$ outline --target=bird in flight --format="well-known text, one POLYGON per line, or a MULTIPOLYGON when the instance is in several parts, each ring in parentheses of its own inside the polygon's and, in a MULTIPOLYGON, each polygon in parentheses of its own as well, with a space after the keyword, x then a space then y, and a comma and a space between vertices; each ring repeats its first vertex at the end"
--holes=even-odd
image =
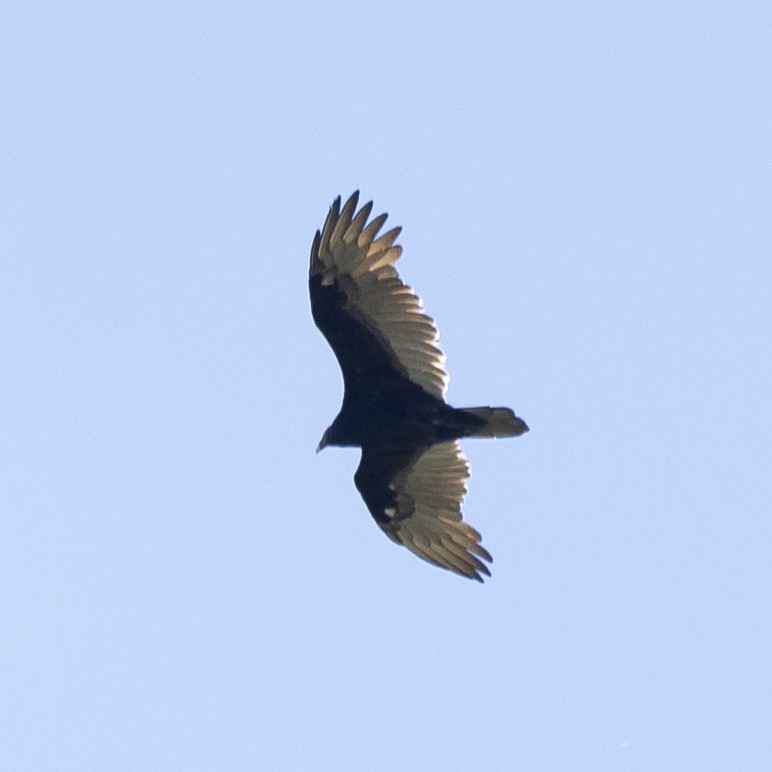
POLYGON ((528 432, 528 426, 507 407, 454 408, 445 401, 448 379, 434 321, 422 311, 422 303, 410 287, 402 282, 394 266, 403 251, 395 242, 402 228, 396 227, 378 236, 388 216, 383 213, 371 219, 372 201, 357 210, 358 190, 341 206, 340 196, 333 201, 322 230, 316 232, 310 254, 309 290, 314 321, 334 351, 342 371, 345 391, 340 412, 324 433, 316 452, 329 445, 361 447, 361 460, 353 481, 377 524, 391 539, 430 563, 482 582, 482 575, 490 575, 491 554, 481 545, 481 534, 462 520, 461 508, 470 468, 458 440, 463 437, 509 437, 528 432))

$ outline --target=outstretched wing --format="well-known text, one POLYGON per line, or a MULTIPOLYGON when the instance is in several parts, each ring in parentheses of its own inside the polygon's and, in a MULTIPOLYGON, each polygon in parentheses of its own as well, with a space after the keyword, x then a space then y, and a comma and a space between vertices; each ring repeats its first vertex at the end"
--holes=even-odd
POLYGON ((481 534, 462 520, 461 506, 466 490, 465 480, 469 477, 469 466, 458 441, 448 441, 410 451, 392 452, 364 447, 354 482, 377 523, 392 540, 403 545, 428 562, 481 582, 481 574, 490 575, 489 569, 482 561, 492 562, 490 554, 480 545, 481 534))
POLYGON ((423 312, 421 300, 400 279, 394 266, 403 249, 394 243, 401 230, 397 227, 377 237, 388 215, 382 213, 368 222, 373 202, 366 203, 357 213, 358 192, 354 192, 341 209, 341 197, 334 201, 321 232, 317 231, 311 250, 309 284, 313 318, 333 349, 340 364, 346 389, 387 387, 395 372, 413 382, 435 397, 443 399, 448 380, 443 365, 445 358, 438 346, 438 334, 433 320, 423 312))

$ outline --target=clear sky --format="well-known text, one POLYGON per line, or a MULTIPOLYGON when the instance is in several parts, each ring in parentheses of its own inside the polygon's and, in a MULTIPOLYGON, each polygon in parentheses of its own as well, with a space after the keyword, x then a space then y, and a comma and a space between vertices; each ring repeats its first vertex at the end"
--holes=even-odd
POLYGON ((470 770, 767 770, 771 768, 772 398, 772 12, 767 2, 466 3, 4 3, 0 16, 0 694, 0 768, 11 770, 267 769, 470 770), (494 556, 493 577, 482 586, 432 567, 388 541, 373 522, 353 485, 358 450, 313 450, 339 407, 343 385, 333 354, 311 321, 306 286, 309 246, 334 197, 358 189, 403 230, 400 269, 439 324, 454 405, 510 404, 532 429, 520 439, 464 442, 473 471, 464 512, 494 556))

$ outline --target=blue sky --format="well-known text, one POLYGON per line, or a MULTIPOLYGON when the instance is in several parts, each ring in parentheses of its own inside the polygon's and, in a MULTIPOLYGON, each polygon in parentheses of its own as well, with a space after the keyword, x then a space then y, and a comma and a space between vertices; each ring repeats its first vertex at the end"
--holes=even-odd
POLYGON ((766 3, 449 3, 368 5, 6 3, 0 13, 0 353, 0 493, 0 760, 6 769, 414 769, 643 770, 768 769, 772 754, 770 560, 772 324, 771 11, 766 3), (506 404, 528 421, 532 432, 515 440, 465 442, 473 473, 464 512, 494 556, 493 577, 482 586, 426 565, 379 533, 352 484, 358 450, 313 450, 340 405, 342 383, 334 357, 310 318, 306 286, 308 250, 334 196, 358 189, 403 230, 400 269, 437 321, 451 379, 448 399, 455 405, 506 404))

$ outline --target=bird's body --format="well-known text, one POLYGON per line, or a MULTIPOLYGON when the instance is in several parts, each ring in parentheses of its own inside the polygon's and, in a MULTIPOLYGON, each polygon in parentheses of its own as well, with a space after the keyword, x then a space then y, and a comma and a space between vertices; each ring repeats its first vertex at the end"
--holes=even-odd
POLYGON ((402 248, 393 244, 401 229, 396 228, 376 238, 387 216, 381 215, 368 222, 372 201, 355 213, 358 197, 355 192, 340 210, 340 197, 333 203, 322 231, 316 233, 311 252, 309 283, 313 319, 335 352, 343 373, 345 391, 341 410, 322 438, 319 449, 329 445, 362 447, 362 458, 354 480, 376 522, 393 540, 404 545, 429 562, 481 581, 480 573, 490 574, 483 561, 492 559, 480 543, 480 535, 460 518, 468 466, 457 439, 468 436, 517 436, 529 428, 508 408, 453 408, 443 399, 448 380, 433 321, 422 312, 420 300, 399 278, 393 266, 402 248))

